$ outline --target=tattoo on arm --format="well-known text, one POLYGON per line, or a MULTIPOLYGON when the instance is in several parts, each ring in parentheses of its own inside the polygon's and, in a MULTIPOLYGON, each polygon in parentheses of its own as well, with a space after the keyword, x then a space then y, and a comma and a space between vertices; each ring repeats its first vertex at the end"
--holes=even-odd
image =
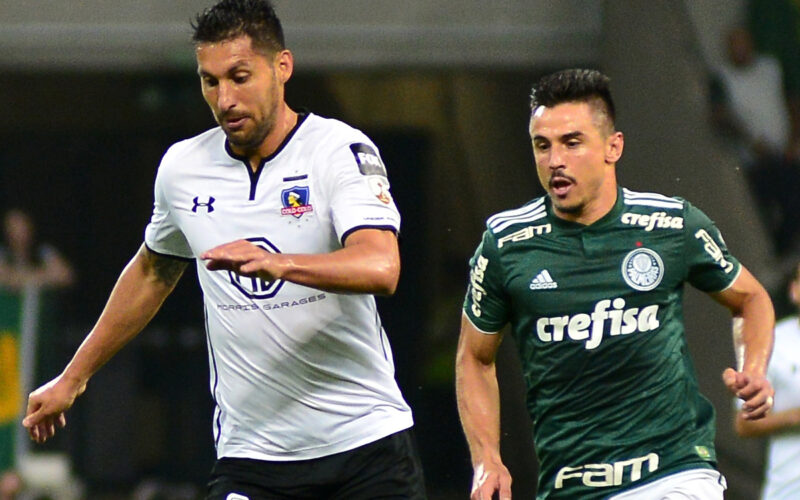
POLYGON ((143 244, 140 250, 140 254, 145 260, 155 276, 157 280, 166 286, 173 288, 187 267, 188 263, 180 260, 157 254, 151 251, 143 244))

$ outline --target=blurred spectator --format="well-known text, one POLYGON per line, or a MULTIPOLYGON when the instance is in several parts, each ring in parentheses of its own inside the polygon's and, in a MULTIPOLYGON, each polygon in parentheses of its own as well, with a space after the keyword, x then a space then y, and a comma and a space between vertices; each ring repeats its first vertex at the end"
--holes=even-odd
POLYGON ((798 219, 796 215, 800 209, 800 198, 797 194, 800 183, 800 165, 791 143, 791 128, 787 103, 783 90, 782 68, 776 58, 756 53, 750 32, 742 27, 735 27, 727 35, 727 61, 719 67, 712 85, 711 99, 713 120, 738 151, 750 187, 760 206, 765 222, 773 237, 774 249, 777 254, 789 254, 796 250, 798 239, 798 219))
POLYGON ((783 75, 783 85, 788 99, 792 128, 790 145, 795 154, 800 154, 800 3, 796 0, 749 0, 747 7, 747 15, 748 25, 753 37, 755 48, 762 53, 769 54, 778 59, 782 67, 783 75))
MULTIPOLYGON (((3 219, 3 241, 0 247, 0 500, 13 499, 20 490, 21 482, 15 470, 15 436, 18 432, 18 421, 22 413, 23 388, 20 359, 22 339, 25 296, 35 290, 58 288, 70 285, 74 280, 73 270, 67 262, 52 246, 40 243, 37 239, 33 222, 28 214, 18 208, 7 211, 3 219)), ((36 362, 40 366, 52 353, 52 347, 35 354, 36 362)), ((49 338, 53 335, 50 328, 39 328, 49 338)), ((37 321, 40 327, 49 326, 37 321)))
POLYGON ((800 499, 800 430, 800 315, 796 314, 800 311, 800 264, 795 264, 794 271, 789 287, 789 297, 795 308, 795 314, 778 322, 775 329, 775 344, 767 375, 775 390, 774 408, 763 419, 756 421, 743 419, 738 415, 735 421, 736 432, 743 437, 767 437, 769 441, 762 500, 793 500, 800 499))
POLYGON ((60 287, 70 285, 74 280, 73 271, 65 259, 51 246, 37 241, 34 225, 29 215, 20 209, 12 209, 7 212, 3 221, 4 243, 0 250, 0 286, 17 292, 29 284, 41 287, 60 287))

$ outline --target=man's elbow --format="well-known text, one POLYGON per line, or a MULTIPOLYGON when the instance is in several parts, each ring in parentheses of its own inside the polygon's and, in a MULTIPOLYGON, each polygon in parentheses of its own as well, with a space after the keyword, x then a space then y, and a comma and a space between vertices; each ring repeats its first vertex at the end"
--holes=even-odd
POLYGON ((375 269, 375 288, 374 293, 377 295, 390 296, 395 293, 399 282, 400 270, 400 264, 399 259, 388 259, 375 269))

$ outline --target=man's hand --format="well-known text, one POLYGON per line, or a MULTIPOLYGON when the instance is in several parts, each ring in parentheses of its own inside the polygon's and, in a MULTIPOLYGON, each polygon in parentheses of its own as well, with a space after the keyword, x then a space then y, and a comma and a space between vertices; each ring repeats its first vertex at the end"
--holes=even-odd
POLYGON ((270 267, 271 260, 275 259, 277 254, 271 253, 245 240, 238 240, 215 247, 203 253, 200 258, 206 261, 206 267, 210 270, 228 270, 247 277, 257 277, 267 281, 273 281, 281 277, 275 275, 276 271, 270 267))
POLYGON ((494 495, 497 491, 500 500, 511 500, 511 486, 512 478, 507 468, 500 462, 487 462, 487 465, 482 462, 475 466, 472 486, 470 500, 491 500, 495 498, 494 495))
POLYGON ((733 394, 744 401, 741 412, 743 418, 747 420, 756 420, 764 417, 773 405, 774 390, 768 380, 763 376, 753 375, 746 372, 739 372, 731 368, 727 368, 722 375, 724 383, 733 394))
POLYGON ((59 376, 39 388, 30 394, 28 402, 26 416, 21 424, 28 429, 30 438, 40 444, 45 442, 56 434, 56 426, 63 428, 66 424, 65 411, 71 407, 78 396, 84 392, 86 384, 74 384, 59 376))

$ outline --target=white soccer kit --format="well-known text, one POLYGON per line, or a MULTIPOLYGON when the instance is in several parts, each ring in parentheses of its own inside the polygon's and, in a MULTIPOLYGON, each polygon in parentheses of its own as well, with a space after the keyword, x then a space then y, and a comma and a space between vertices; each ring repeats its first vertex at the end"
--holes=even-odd
MULTIPOLYGON (((218 456, 275 460, 297 460, 315 458, 349 450, 413 426, 412 415, 396 384, 391 351, 371 294, 336 294, 278 280, 271 282, 243 277, 227 271, 209 271, 198 258, 197 271, 204 297, 212 394, 215 401, 214 434, 218 456)), ((341 122, 311 114, 299 116, 298 124, 274 154, 264 160, 255 174, 245 158, 236 157, 227 146, 225 134, 219 127, 174 145, 164 155, 156 177, 154 211, 145 236, 145 244, 154 252, 191 260, 217 245, 245 238, 273 253, 319 254, 338 250, 349 233, 361 228, 399 229, 400 217, 388 190, 387 175, 374 144, 362 133, 341 122)))
MULTIPOLYGON (((773 413, 800 407, 800 322, 796 315, 778 322, 775 329, 775 341, 772 357, 768 366, 767 377, 775 390, 773 413)), ((800 499, 800 433, 794 432, 777 434, 769 438, 763 500, 793 500, 800 499)))

